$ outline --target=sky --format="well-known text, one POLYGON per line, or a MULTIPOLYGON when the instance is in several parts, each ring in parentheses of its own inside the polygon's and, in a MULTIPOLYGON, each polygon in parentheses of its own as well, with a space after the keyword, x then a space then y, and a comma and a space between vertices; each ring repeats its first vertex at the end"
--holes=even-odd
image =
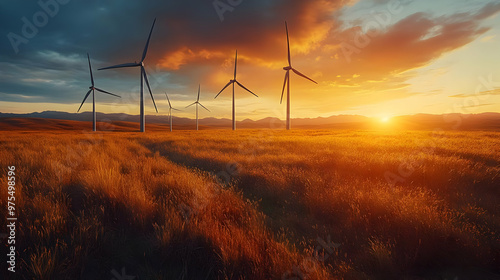
MULTIPOLYGON (((25 113, 47 111, 76 112, 90 86, 87 52, 91 59, 96 87, 121 95, 121 98, 96 93, 97 112, 139 114, 140 72, 138 68, 100 70, 96 69, 117 64, 140 61, 152 23, 156 19, 145 64, 160 116, 168 114, 167 92, 179 117, 194 117, 194 107, 184 108, 195 101, 199 84, 201 88, 200 102, 211 111, 200 111, 200 117, 231 118, 231 87, 214 100, 214 97, 233 77, 235 51, 238 50, 238 81, 259 96, 258 98, 240 88, 236 88, 236 120, 272 117, 285 118, 286 105, 280 101, 287 61, 287 47, 284 21, 288 23, 293 67, 318 82, 313 83, 296 75, 291 75, 291 118, 311 118, 347 114, 386 118, 396 115, 500 112, 500 3, 496 0, 241 0, 132 1, 61 0, 15 1, 0 0, 0 6, 0 79, 0 113, 25 113)), ((145 94, 146 114, 157 114, 150 97, 145 94)), ((90 99, 82 106, 82 111, 92 111, 90 99)))

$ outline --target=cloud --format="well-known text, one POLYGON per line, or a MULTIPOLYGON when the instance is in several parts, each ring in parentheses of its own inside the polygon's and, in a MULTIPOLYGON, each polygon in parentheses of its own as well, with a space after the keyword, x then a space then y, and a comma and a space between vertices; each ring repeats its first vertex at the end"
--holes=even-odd
POLYGON ((496 105, 493 103, 488 103, 486 104, 476 104, 465 106, 463 107, 466 108, 474 108, 487 106, 496 105))
POLYGON ((312 61, 317 55, 322 58, 313 64, 305 65, 311 68, 321 69, 323 74, 320 89, 308 93, 308 98, 314 100, 321 100, 334 92, 337 100, 332 106, 344 107, 362 104, 372 104, 422 94, 418 92, 410 92, 408 81, 418 75, 417 69, 430 64, 444 55, 469 44, 491 28, 482 23, 485 19, 497 14, 500 9, 500 4, 489 4, 477 10, 466 13, 457 13, 444 16, 435 16, 429 13, 419 12, 408 15, 392 25, 380 30, 374 36, 368 37, 368 43, 362 47, 356 46, 354 37, 362 33, 363 25, 351 26, 345 29, 338 29, 338 24, 330 30, 330 35, 324 41, 320 52, 304 56, 303 60, 312 61), (345 57, 341 46, 346 43, 358 50, 352 54, 350 62, 345 57), (353 80, 354 75, 360 75, 353 80))
POLYGON ((227 58, 227 55, 219 51, 211 51, 204 49, 195 52, 187 47, 182 47, 178 50, 170 53, 160 60, 160 65, 165 68, 173 70, 179 70, 181 66, 189 63, 200 62, 200 60, 210 60, 214 59, 221 60, 227 58))
POLYGON ((449 97, 454 98, 465 98, 481 96, 482 97, 494 95, 500 95, 500 88, 497 88, 497 89, 485 91, 474 94, 457 94, 449 96, 449 97))
POLYGON ((336 55, 340 57, 336 63, 342 70, 344 74, 351 75, 359 72, 365 79, 378 80, 396 73, 400 73, 423 66, 438 58, 444 54, 459 48, 471 42, 479 36, 489 30, 489 28, 481 26, 482 20, 500 11, 500 4, 489 4, 478 12, 471 14, 461 13, 448 16, 434 17, 429 14, 421 12, 415 13, 401 20, 384 31, 379 30, 379 35, 371 37, 361 33, 361 26, 356 26, 342 32, 340 42, 335 42, 339 45, 336 55), (355 43, 360 36, 367 41, 365 48, 355 43), (349 53, 346 49, 346 44, 351 47, 354 52, 348 58, 349 53))
POLYGON ((496 36, 497 35, 493 35, 491 36, 486 36, 481 39, 481 42, 491 42, 496 36))

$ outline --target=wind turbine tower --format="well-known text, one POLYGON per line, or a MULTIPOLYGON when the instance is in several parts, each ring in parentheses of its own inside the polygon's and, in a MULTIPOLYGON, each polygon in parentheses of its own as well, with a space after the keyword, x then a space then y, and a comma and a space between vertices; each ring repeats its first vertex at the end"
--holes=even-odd
POLYGON ((285 25, 287 38, 288 56, 288 66, 282 68, 286 71, 284 82, 281 98, 280 104, 282 104, 285 87, 286 85, 287 91, 287 101, 286 122, 286 129, 289 130, 291 129, 290 110, 290 70, 292 71, 296 74, 317 84, 318 83, 298 71, 292 67, 290 49, 289 37, 287 23, 285 20, 285 25))
POLYGON ((140 67, 140 77, 141 81, 140 82, 140 131, 145 133, 145 126, 144 93, 143 95, 144 87, 144 80, 147 86, 157 113, 158 113, 153 94, 151 90, 150 86, 145 69, 144 65, 144 61, 146 57, 151 37, 152 33, 156 20, 156 18, 153 22, 142 56, 141 61, 139 62, 128 63, 116 65, 98 69, 99 70, 112 69, 117 68, 136 67, 140 67))
POLYGON ((87 52, 89 67, 91 82, 91 86, 88 88, 90 89, 85 96, 77 112, 79 112, 81 108, 92 91, 93 107, 93 130, 95 133, 96 129, 96 116, 95 95, 95 90, 96 90, 103 93, 121 98, 120 96, 114 94, 95 87, 94 82, 93 75, 89 55, 87 52))
POLYGON ((172 125, 172 110, 179 111, 180 111, 180 110, 173 108, 170 101, 168 96, 166 92, 165 93, 169 106, 169 120, 170 126, 169 124, 170 130, 171 131, 173 130, 172 125))
POLYGON ((186 107, 187 108, 193 105, 196 105, 196 130, 198 130, 198 105, 202 107, 209 112, 211 111, 209 110, 199 102, 200 96, 201 85, 199 85, 198 95, 197 98, 196 102, 195 102, 191 104, 186 107))
POLYGON ((235 109, 235 84, 236 84, 245 90, 249 92, 255 96, 258 97, 257 95, 248 89, 239 82, 236 80, 237 72, 237 56, 238 54, 236 49, 234 75, 233 79, 229 81, 226 85, 214 98, 214 99, 218 97, 228 86, 232 85, 232 130, 236 130, 235 109))

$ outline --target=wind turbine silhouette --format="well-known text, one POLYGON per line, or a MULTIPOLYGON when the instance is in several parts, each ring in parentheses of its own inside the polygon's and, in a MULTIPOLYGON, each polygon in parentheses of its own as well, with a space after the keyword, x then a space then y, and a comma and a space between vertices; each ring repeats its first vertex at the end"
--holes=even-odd
POLYGON ((286 71, 280 104, 282 103, 285 87, 286 85, 287 91, 287 108, 286 129, 289 130, 291 129, 290 110, 290 70, 291 70, 296 74, 317 84, 318 83, 298 71, 292 67, 291 62, 290 46, 289 41, 289 37, 287 23, 285 20, 285 25, 287 38, 288 56, 288 66, 282 68, 286 71))
POLYGON ((199 102, 200 96, 201 85, 199 85, 198 95, 197 97, 197 101, 185 107, 187 108, 193 105, 196 105, 196 130, 198 130, 198 105, 199 105, 209 112, 211 111, 209 110, 205 107, 199 102))
POLYGON ((95 87, 94 82, 93 75, 89 55, 87 52, 89 67, 91 82, 91 86, 88 88, 90 89, 85 96, 77 112, 79 112, 86 100, 92 91, 93 107, 93 131, 96 131, 96 117, 95 98, 95 90, 107 94, 121 98, 120 96, 114 94, 95 87))
POLYGON ((144 87, 144 80, 147 86, 157 113, 158 113, 157 107, 155 103, 154 97, 150 87, 146 72, 144 66, 144 61, 146 57, 150 40, 152 33, 156 20, 155 18, 152 25, 142 56, 141 60, 138 64, 137 62, 121 64, 113 66, 97 69, 100 70, 130 67, 140 67, 141 72, 140 77, 141 77, 140 96, 140 131, 145 133, 145 123, 144 102, 144 93, 143 95, 144 87))
POLYGON ((169 106, 169 115, 170 131, 172 131, 172 110, 179 111, 180 111, 180 110, 173 108, 166 92, 165 93, 169 106))
POLYGON ((235 83, 237 84, 242 88, 254 95, 254 96, 258 97, 257 95, 248 89, 236 80, 237 70, 237 49, 236 51, 235 62, 234 77, 233 79, 229 81, 226 85, 214 98, 214 99, 218 97, 228 86, 232 84, 232 130, 236 130, 235 111, 235 83))

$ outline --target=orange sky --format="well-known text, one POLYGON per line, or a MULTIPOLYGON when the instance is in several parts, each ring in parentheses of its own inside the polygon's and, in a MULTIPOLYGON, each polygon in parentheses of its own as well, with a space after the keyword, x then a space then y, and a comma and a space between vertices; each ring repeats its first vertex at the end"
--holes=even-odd
MULTIPOLYGON (((232 78, 235 48, 239 51, 238 81, 257 94, 259 99, 237 87, 236 93, 237 119, 275 117, 284 118, 285 104, 279 104, 286 63, 286 40, 284 20, 288 20, 290 36, 293 67, 317 81, 317 85, 295 75, 291 76, 292 117, 310 117, 351 114, 381 117, 422 113, 440 114, 453 112, 462 113, 500 112, 500 52, 500 22, 498 16, 500 5, 494 1, 440 1, 404 1, 368 0, 364 1, 290 1, 291 5, 275 5, 264 11, 255 10, 250 4, 242 3, 231 12, 226 12, 224 21, 202 25, 194 25, 189 16, 176 18, 159 16, 146 62, 155 98, 161 114, 166 114, 168 106, 163 94, 168 91, 174 107, 181 109, 194 101, 199 82, 202 90, 201 102, 213 112, 202 112, 201 117, 231 118, 231 89, 227 90, 214 100, 214 96, 232 78)), ((138 70, 106 70, 95 73, 106 89, 123 96, 122 101, 102 96, 99 112, 138 114, 138 70)), ((67 93, 76 96, 72 101, 56 102, 49 100, 30 101, 31 95, 18 92, 18 99, 0 98, 1 112, 27 112, 49 110, 75 112, 86 90, 75 85, 67 93)), ((135 35, 129 38, 119 38, 117 44, 134 41, 132 46, 107 55, 98 53, 94 59, 95 68, 120 63, 133 61, 139 58, 150 23, 146 21, 144 28, 133 29, 135 35)), ((24 83, 56 83, 60 78, 44 73, 37 76, 25 78, 24 83)), ((76 59, 82 66, 81 76, 72 78, 83 84, 88 83, 85 57, 78 55, 76 59)), ((147 114, 156 114, 148 95, 146 110, 147 114)), ((192 108, 176 114, 183 117, 194 117, 192 108)), ((72 53, 59 54, 62 60, 68 60, 72 53)), ((90 103, 83 106, 84 111, 91 111, 90 103)), ((43 50, 46 55, 51 54, 51 50, 43 50)))

